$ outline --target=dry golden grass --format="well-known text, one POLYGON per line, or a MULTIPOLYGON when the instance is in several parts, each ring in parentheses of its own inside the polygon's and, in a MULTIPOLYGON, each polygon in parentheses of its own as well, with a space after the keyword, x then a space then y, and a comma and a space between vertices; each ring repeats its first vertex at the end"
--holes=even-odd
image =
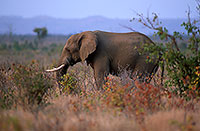
POLYGON ((82 110, 83 111, 77 111, 72 104, 73 102, 78 101, 79 98, 75 96, 61 96, 52 99, 52 103, 47 107, 43 110, 41 110, 37 113, 29 111, 25 111, 21 108, 9 110, 5 110, 0 112, 0 130, 5 131, 23 131, 29 130, 44 131, 48 130, 49 131, 83 131, 81 130, 88 131, 100 131, 104 130, 113 131, 130 131, 134 130, 135 131, 139 130, 154 131, 164 131, 183 130, 187 130, 198 131, 200 128, 199 124, 200 116, 199 111, 193 112, 186 112, 182 109, 174 110, 166 110, 162 111, 162 110, 152 114, 148 114, 144 116, 144 122, 142 125, 138 123, 134 115, 131 116, 126 113, 133 113, 131 112, 126 112, 124 113, 120 112, 119 114, 111 112, 107 110, 86 111, 82 110))
MULTIPOLYGON (((44 97, 45 101, 44 105, 31 105, 31 109, 29 103, 23 103, 23 100, 28 98, 26 96, 20 95, 26 98, 22 98, 15 96, 11 98, 15 100, 8 108, 0 108, 0 131, 81 131, 130 131, 180 131, 196 131, 200 130, 200 108, 199 99, 194 99, 187 101, 177 96, 170 93, 170 89, 164 89, 160 84, 160 78, 155 75, 155 81, 152 81, 151 84, 143 84, 135 83, 129 78, 127 72, 123 73, 120 77, 109 76, 107 79, 108 81, 104 87, 104 92, 100 92, 96 90, 93 75, 93 70, 84 64, 78 64, 69 69, 69 77, 76 82, 76 88, 70 88, 71 94, 65 91, 61 94, 60 93, 61 89, 59 89, 55 81, 55 74, 46 74, 41 71, 42 75, 48 76, 48 77, 41 80, 49 80, 49 77, 51 78, 50 83, 53 83, 53 90, 49 89, 48 93, 44 97), (19 105, 19 99, 21 103, 19 105)), ((6 95, 1 92, 4 90, 8 91, 9 88, 14 89, 14 94, 25 91, 18 88, 23 84, 30 84, 25 82, 17 84, 13 82, 13 74, 16 74, 15 69, 12 69, 12 60, 5 62, 0 62, 0 95, 6 95)), ((56 60, 52 57, 51 59, 45 59, 45 63, 39 63, 40 69, 43 70, 48 66, 53 66, 56 60), (47 64, 53 62, 53 64, 47 64)), ((25 65, 25 70, 29 71, 29 67, 25 65)), ((38 53, 37 59, 42 59, 38 53)), ((66 81, 66 84, 70 85, 69 81, 66 81)), ((7 97, 4 101, 9 102, 7 97)), ((32 72, 31 75, 34 76, 35 72, 32 72)), ((0 98, 4 98, 4 96, 0 96, 0 98)), ((45 58, 48 58, 46 53, 45 58)))
POLYGON ((196 131, 200 129, 198 119, 199 121, 200 116, 199 112, 185 112, 185 111, 180 109, 180 110, 162 111, 159 112, 148 116, 145 119, 145 127, 150 131, 157 131, 155 130, 164 131, 183 130, 196 130, 196 131))

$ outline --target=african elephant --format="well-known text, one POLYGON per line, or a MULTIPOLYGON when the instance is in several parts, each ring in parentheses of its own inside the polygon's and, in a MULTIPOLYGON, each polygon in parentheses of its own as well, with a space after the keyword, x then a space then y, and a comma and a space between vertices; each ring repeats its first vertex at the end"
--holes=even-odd
POLYGON ((69 66, 72 66, 78 62, 85 61, 93 68, 94 72, 94 77, 99 90, 104 82, 105 75, 106 76, 110 73, 117 76, 122 68, 130 69, 132 73, 136 72, 140 73, 143 77, 147 75, 157 71, 158 67, 158 58, 154 57, 151 63, 146 61, 147 56, 148 58, 149 53, 141 54, 139 53, 138 49, 142 47, 140 46, 145 43, 153 43, 148 37, 143 34, 137 32, 125 33, 115 33, 99 31, 88 31, 80 33, 71 36, 67 41, 63 49, 58 65, 58 67, 47 71, 57 71, 57 80, 59 81, 61 80, 61 76, 65 74, 69 66))

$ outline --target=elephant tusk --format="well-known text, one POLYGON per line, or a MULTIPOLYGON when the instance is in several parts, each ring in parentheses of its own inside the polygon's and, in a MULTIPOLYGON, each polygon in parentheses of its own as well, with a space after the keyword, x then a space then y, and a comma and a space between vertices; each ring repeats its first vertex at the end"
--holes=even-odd
POLYGON ((59 66, 59 67, 47 70, 45 71, 49 72, 53 72, 58 70, 64 67, 66 65, 63 64, 59 66))

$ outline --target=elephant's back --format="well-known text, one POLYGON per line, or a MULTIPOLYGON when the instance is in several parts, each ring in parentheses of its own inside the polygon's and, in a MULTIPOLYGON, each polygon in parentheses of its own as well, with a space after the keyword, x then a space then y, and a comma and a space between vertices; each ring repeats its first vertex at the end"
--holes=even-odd
POLYGON ((105 32, 101 31, 95 31, 96 34, 99 39, 97 39, 101 42, 99 43, 103 43, 109 46, 109 45, 113 46, 115 45, 119 47, 119 46, 130 45, 134 46, 137 45, 141 46, 141 44, 148 43, 153 43, 153 41, 147 36, 141 33, 137 32, 120 33, 105 32))
MULTIPOLYGON (((123 52, 127 50, 132 50, 132 51, 137 49, 135 48, 141 48, 144 43, 147 44, 153 43, 152 40, 145 35, 141 33, 137 32, 121 33, 104 32, 102 31, 95 31, 96 34, 98 39, 98 46, 104 50, 106 50, 112 53, 117 52, 123 52)), ((130 51, 126 52, 128 53, 130 51)))
POLYGON ((107 55, 109 58, 111 62, 112 67, 111 67, 114 72, 118 72, 116 71, 120 68, 125 68, 129 66, 133 70, 137 68, 138 64, 139 63, 143 63, 139 65, 144 67, 145 63, 146 55, 139 55, 138 47, 139 48, 141 48, 143 43, 153 43, 147 36, 143 34, 138 32, 123 33, 119 33, 103 32, 99 31, 97 32, 98 36, 99 43, 103 50, 107 55))

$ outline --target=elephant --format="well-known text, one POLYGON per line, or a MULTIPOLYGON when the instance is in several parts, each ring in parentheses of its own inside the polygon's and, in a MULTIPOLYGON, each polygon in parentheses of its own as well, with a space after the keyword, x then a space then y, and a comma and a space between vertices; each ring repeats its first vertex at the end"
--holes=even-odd
POLYGON ((68 67, 73 65, 79 62, 85 62, 93 68, 95 81, 98 89, 102 89, 102 87, 105 82, 105 77, 110 74, 115 75, 119 75, 122 69, 126 69, 131 70, 131 73, 137 72, 143 77, 150 76, 149 74, 155 73, 158 68, 158 58, 155 56, 153 57, 151 62, 145 62, 149 55, 149 51, 144 54, 139 52, 139 49, 142 49, 142 44, 151 44, 154 42, 144 34, 138 32, 120 33, 107 32, 103 31, 86 31, 84 32, 72 35, 67 41, 64 47, 57 67, 53 69, 47 70, 45 71, 52 72, 57 72, 56 75, 58 82, 62 80, 61 76, 63 76, 67 71, 68 67))

